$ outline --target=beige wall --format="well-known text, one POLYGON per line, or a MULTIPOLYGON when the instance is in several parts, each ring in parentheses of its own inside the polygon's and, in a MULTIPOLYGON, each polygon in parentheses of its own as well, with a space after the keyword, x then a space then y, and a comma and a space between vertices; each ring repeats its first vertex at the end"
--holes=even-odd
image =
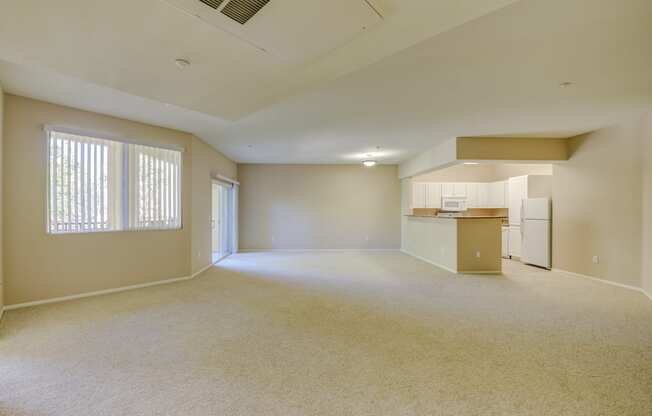
POLYGON ((245 164, 238 167, 240 190, 240 249, 398 249, 400 244, 400 187, 396 166, 377 166, 373 168, 366 168, 360 165, 253 165, 245 164))
POLYGON ((457 139, 457 147, 456 154, 458 160, 480 160, 543 161, 567 160, 569 155, 566 139, 554 138, 528 138, 484 137, 461 137, 457 139))
POLYGON ((560 269, 634 286, 641 287, 642 196, 642 178, 640 144, 640 123, 636 121, 613 127, 603 129, 571 139, 570 148, 572 155, 569 161, 553 167, 553 267, 560 269), (600 264, 594 264, 591 259, 595 255, 599 256, 600 264))
POLYGON ((495 164, 494 179, 496 181, 506 180, 512 177, 527 175, 553 175, 553 166, 550 164, 520 164, 504 163, 504 164, 495 164))
POLYGON ((2 218, 3 196, 3 178, 4 174, 2 160, 3 162, 3 141, 4 119, 4 109, 3 105, 4 101, 4 93, 1 83, 0 85, 0 319, 2 316, 4 303, 4 299, 3 258, 3 247, 2 243, 3 225, 2 218))
POLYGON ((194 214, 210 210, 210 187, 204 197, 190 195, 195 190, 202 190, 205 183, 211 183, 201 175, 215 169, 228 175, 234 174, 236 166, 211 149, 203 147, 199 140, 186 133, 78 110, 12 95, 5 95, 5 144, 3 177, 6 195, 12 195, 4 201, 5 304, 14 304, 125 286, 190 275, 196 264, 203 264, 204 258, 193 259, 193 251, 208 251, 199 222, 193 222, 194 214), (123 137, 155 143, 170 144, 184 147, 182 189, 183 229, 159 231, 130 231, 61 235, 46 235, 45 213, 46 177, 44 124, 61 125, 109 133, 123 137), (198 166, 194 166, 193 158, 198 160, 198 166), (197 180, 191 175, 198 171, 197 180))
POLYGON ((488 164, 468 165, 461 164, 438 170, 422 175, 413 178, 413 181, 418 182, 493 182, 495 175, 495 166, 492 164, 488 164))
POLYGON ((642 143, 643 175, 642 184, 643 188, 642 223, 642 287, 651 298, 652 296, 652 113, 650 113, 642 120, 641 133, 642 143))
POLYGON ((470 165, 460 164, 414 177, 413 180, 418 182, 492 182, 505 180, 510 177, 526 175, 552 175, 552 164, 527 164, 505 163, 494 164, 490 163, 482 163, 475 165, 470 165))
POLYGON ((192 270, 193 274, 212 263, 211 214, 211 199, 212 195, 211 182, 211 177, 215 177, 219 174, 237 180, 237 165, 198 138, 193 137, 191 142, 192 158, 192 240, 191 246, 192 270))

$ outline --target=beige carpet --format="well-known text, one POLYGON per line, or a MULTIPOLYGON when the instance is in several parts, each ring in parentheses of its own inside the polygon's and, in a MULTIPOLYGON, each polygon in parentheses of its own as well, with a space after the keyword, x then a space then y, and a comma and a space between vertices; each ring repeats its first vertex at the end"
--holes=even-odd
POLYGON ((254 253, 234 256, 192 281, 23 310, 8 311, 0 326, 0 415, 431 415, 595 415, 642 416, 652 414, 652 302, 641 294, 583 279, 543 271, 508 262, 505 277, 457 277, 400 253, 254 253))

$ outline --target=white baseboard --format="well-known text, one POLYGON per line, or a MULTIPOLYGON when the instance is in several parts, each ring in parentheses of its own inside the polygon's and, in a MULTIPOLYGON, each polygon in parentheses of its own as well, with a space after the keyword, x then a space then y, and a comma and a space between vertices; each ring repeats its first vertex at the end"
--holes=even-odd
POLYGON ((452 273, 458 274, 461 273, 456 270, 453 269, 438 263, 422 257, 409 252, 407 250, 401 249, 400 251, 405 254, 413 257, 430 264, 442 269, 443 269, 452 273))
POLYGON ((73 295, 53 298, 23 303, 8 305, 3 308, 3 311, 11 310, 35 306, 47 304, 56 303, 78 299, 103 295, 138 289, 183 281, 192 279, 201 274, 213 266, 213 264, 209 264, 191 275, 177 278, 168 279, 121 287, 77 294, 73 295))
POLYGON ((611 281, 610 280, 598 278, 593 276, 577 273, 555 268, 551 271, 555 272, 567 274, 574 277, 582 278, 587 279, 601 283, 622 288, 635 291, 641 293, 646 296, 652 301, 652 296, 643 289, 639 287, 629 285, 611 281))
POLYGON ((221 259, 214 263, 211 263, 198 270, 198 271, 194 273, 189 277, 190 279, 194 278, 209 269, 215 264, 224 259, 223 257, 222 259, 221 259))
POLYGON ((242 253, 253 253, 276 252, 397 252, 401 250, 397 248, 398 249, 241 249, 237 252, 242 253))

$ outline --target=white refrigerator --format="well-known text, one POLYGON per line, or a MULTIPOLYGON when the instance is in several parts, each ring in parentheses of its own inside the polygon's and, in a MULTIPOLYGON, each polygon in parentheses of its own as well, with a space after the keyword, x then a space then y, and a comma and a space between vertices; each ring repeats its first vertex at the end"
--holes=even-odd
POLYGON ((551 202, 549 198, 531 198, 522 200, 521 214, 521 231, 522 237, 521 260, 525 263, 551 269, 551 202))

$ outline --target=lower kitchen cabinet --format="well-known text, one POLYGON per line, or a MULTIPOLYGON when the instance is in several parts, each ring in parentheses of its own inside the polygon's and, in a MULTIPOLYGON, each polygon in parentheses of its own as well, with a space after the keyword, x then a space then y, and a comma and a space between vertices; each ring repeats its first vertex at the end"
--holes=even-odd
POLYGON ((509 255, 513 257, 519 257, 520 259, 521 253, 521 233, 520 226, 509 226, 509 255))
POLYGON ((502 233, 501 234, 501 240, 502 244, 501 255, 503 258, 507 258, 510 256, 509 233, 509 227, 507 226, 502 226, 501 229, 502 233))

